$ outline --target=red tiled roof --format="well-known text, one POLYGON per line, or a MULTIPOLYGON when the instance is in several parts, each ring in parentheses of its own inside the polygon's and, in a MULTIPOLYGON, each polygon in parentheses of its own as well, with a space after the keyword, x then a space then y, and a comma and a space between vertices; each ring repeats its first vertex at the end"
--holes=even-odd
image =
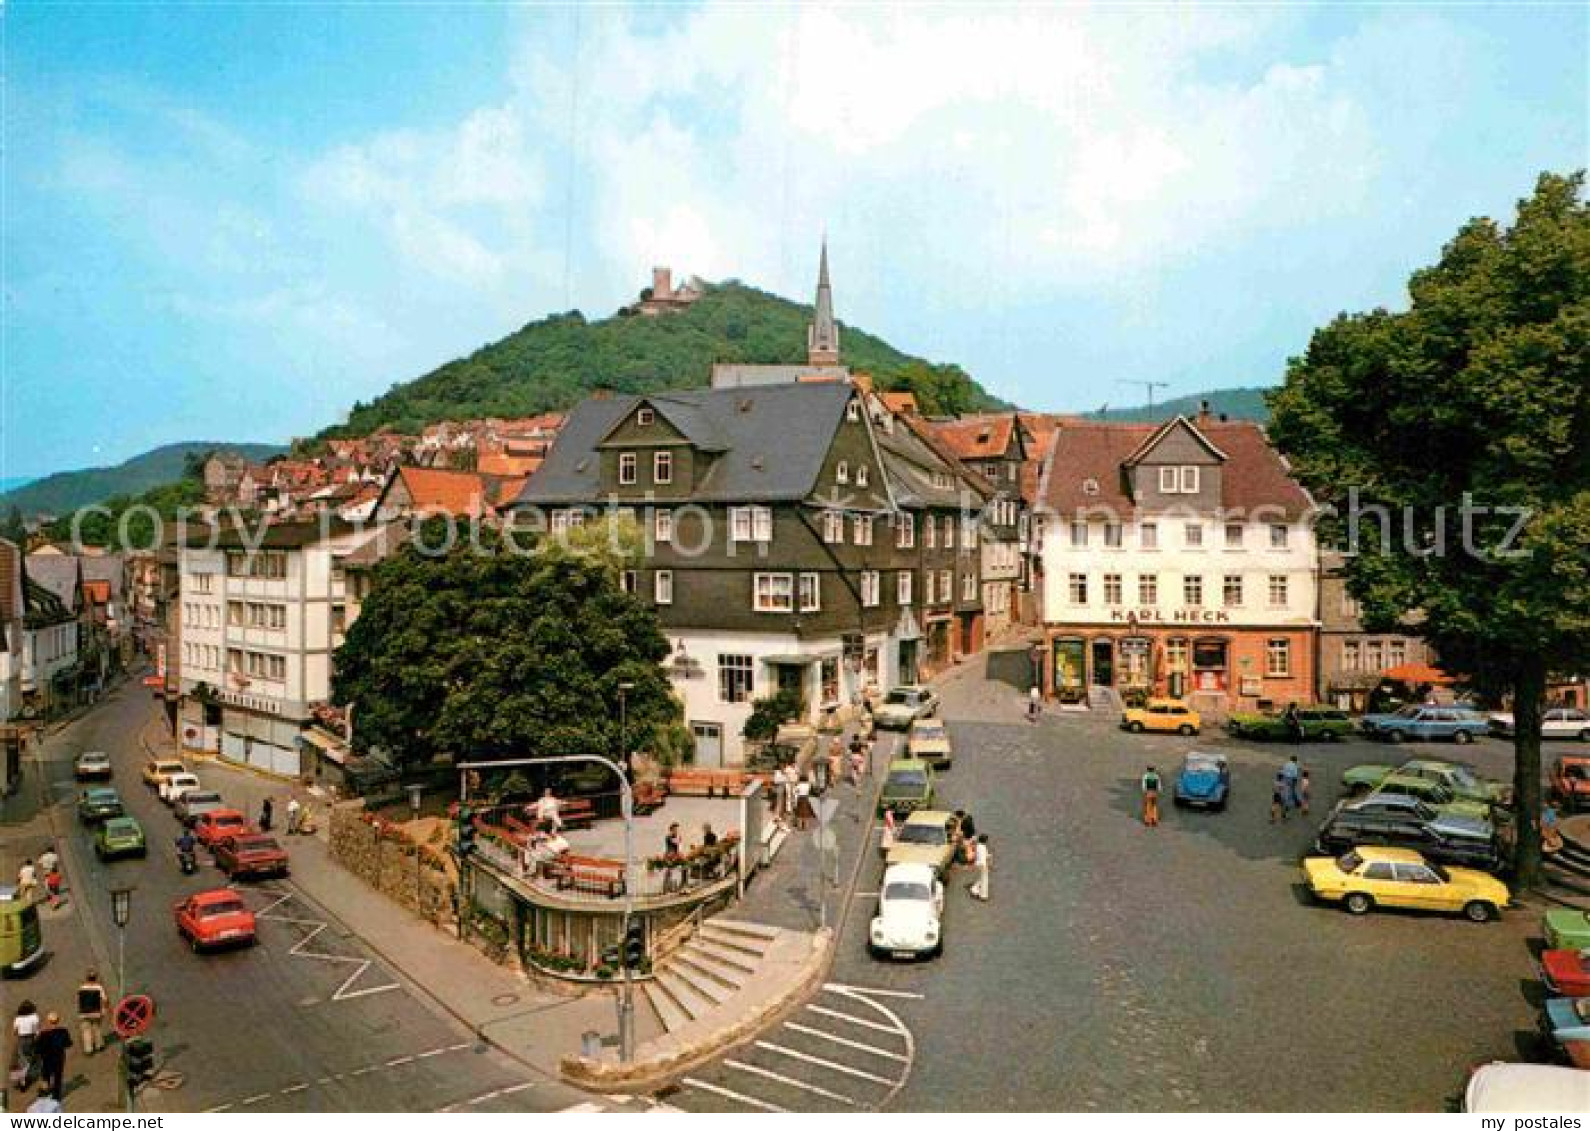
POLYGON ((110 582, 106 580, 89 580, 85 579, 82 584, 85 601, 90 604, 108 605, 111 599, 110 582))
POLYGON ((521 476, 501 479, 495 485, 492 495, 492 507, 501 508, 515 502, 530 476, 521 476))
MULTIPOLYGON (((1106 507, 1127 518, 1134 513, 1136 507, 1125 491, 1120 467, 1162 426, 1148 423, 1116 423, 1065 421, 1055 430, 1042 503, 1055 514, 1072 514, 1085 507, 1106 507), (1091 491, 1083 489, 1090 481, 1097 486, 1091 491)), ((1279 508, 1282 515, 1297 519, 1312 509, 1311 501, 1257 423, 1246 421, 1215 421, 1193 426, 1227 458, 1223 465, 1221 508, 1233 512, 1251 512, 1260 507, 1279 508)))
POLYGON ((1040 484, 1041 473, 1056 431, 1062 423, 1077 418, 1048 414, 1021 413, 1020 421, 1032 438, 1027 447, 1027 458, 1021 470, 1021 496, 1030 503, 1036 503, 1040 484))
POLYGON ((461 517, 479 514, 489 508, 491 496, 484 479, 478 472, 405 466, 398 471, 410 495, 412 509, 417 512, 444 513, 461 517))
POLYGON ((0 538, 0 627, 22 617, 25 611, 20 602, 21 550, 13 543, 0 538))
POLYGON ((902 415, 918 413, 918 406, 913 393, 908 391, 897 391, 895 392, 880 392, 878 395, 885 408, 891 412, 902 415))
POLYGON ((1009 450, 1014 423, 1013 413, 928 422, 928 426, 942 443, 961 460, 1002 458, 1009 450))

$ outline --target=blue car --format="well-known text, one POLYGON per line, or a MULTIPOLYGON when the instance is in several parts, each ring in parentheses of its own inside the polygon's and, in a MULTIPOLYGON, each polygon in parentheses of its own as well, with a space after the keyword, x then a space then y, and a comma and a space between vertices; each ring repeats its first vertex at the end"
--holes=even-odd
POLYGON ((1394 714, 1364 716, 1359 723, 1367 735, 1395 742, 1414 740, 1450 740, 1464 745, 1489 732, 1489 720, 1479 712, 1461 706, 1407 706, 1394 714))
POLYGON ((1173 796, 1175 804, 1179 806, 1202 806, 1219 810, 1224 809, 1228 800, 1230 784, 1229 763, 1224 755, 1192 752, 1187 754, 1177 776, 1173 796))

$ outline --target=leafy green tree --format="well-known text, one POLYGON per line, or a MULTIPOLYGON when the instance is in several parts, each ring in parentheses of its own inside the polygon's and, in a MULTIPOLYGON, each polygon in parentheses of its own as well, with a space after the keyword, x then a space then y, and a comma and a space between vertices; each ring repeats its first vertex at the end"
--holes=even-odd
POLYGON ((743 736, 750 741, 770 741, 775 738, 780 726, 798 717, 802 709, 802 699, 799 691, 793 688, 783 688, 771 695, 754 701, 751 712, 742 729, 743 736))
POLYGON ((1412 275, 1408 310, 1341 316, 1315 333, 1305 355, 1291 361, 1285 385, 1272 396, 1272 434, 1318 499, 1341 510, 1322 525, 1321 536, 1347 540, 1346 580, 1372 630, 1392 628, 1408 609, 1422 612, 1415 631, 1429 639, 1451 670, 1463 673, 1480 691, 1514 698, 1518 880, 1528 887, 1540 875, 1541 715, 1550 675, 1590 669, 1590 227, 1581 174, 1543 175, 1508 229, 1488 219, 1470 220, 1447 246, 1439 262, 1412 275), (1387 507, 1389 523, 1368 508, 1387 507))
POLYGON ((28 532, 20 507, 13 504, 7 509, 4 519, 0 523, 0 538, 4 538, 25 549, 27 544, 28 532))
POLYGON ((445 555, 419 549, 445 545, 435 522, 375 569, 372 590, 336 658, 335 702, 354 706, 355 744, 362 751, 380 747, 401 764, 423 763, 438 755, 474 760, 545 755, 617 755, 620 743, 619 684, 633 684, 626 694, 627 736, 632 750, 668 742, 682 715, 661 664, 670 649, 652 610, 620 588, 614 563, 597 555, 556 550, 530 553, 507 552, 498 533, 485 530, 477 550, 463 539, 445 555))

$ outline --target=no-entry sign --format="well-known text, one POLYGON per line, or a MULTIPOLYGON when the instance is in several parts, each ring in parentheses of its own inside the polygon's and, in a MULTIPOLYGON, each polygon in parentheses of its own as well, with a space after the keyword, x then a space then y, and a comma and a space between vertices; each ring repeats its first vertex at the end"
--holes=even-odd
POLYGON ((145 995, 131 995, 119 1002, 114 1011, 113 1020, 113 1028, 120 1037, 127 1038, 143 1033, 153 1021, 155 1010, 153 999, 145 995))

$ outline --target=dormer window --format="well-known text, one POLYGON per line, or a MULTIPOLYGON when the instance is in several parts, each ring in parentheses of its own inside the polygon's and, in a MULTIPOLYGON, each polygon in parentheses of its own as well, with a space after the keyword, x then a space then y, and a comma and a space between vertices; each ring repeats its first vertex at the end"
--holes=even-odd
POLYGON ((840 484, 848 484, 850 480, 848 462, 841 459, 836 466, 835 474, 836 482, 840 484))
POLYGON ((858 401, 852 400, 846 405, 846 419, 850 422, 858 422, 860 418, 860 406, 858 401))
POLYGON ((857 467, 855 474, 855 485, 859 487, 867 487, 869 483, 869 469, 864 465, 857 467))
POLYGON ((1159 489, 1162 494, 1196 494, 1199 490, 1199 468, 1195 466, 1163 466, 1159 468, 1159 489))
POLYGON ((637 477, 637 457, 634 452, 619 453, 618 462, 618 480, 621 485, 632 485, 636 483, 637 477))
POLYGON ((671 484, 673 467, 672 460, 672 453, 668 451, 654 452, 654 483, 662 485, 671 484))
POLYGON ((643 427, 649 426, 653 424, 655 420, 655 413, 653 409, 644 407, 638 410, 636 417, 636 422, 638 426, 643 427))

